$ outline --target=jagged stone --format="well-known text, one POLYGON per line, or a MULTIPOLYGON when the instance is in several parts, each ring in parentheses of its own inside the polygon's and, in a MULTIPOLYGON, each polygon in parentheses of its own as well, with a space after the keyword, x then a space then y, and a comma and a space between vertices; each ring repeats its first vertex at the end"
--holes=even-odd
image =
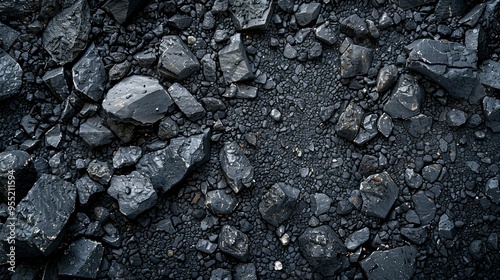
POLYGON ((140 147, 136 146, 131 146, 129 147, 120 147, 114 155, 113 158, 113 168, 115 169, 119 169, 121 168, 135 165, 142 155, 142 150, 140 147))
POLYGON ((488 57, 488 51, 489 53, 488 46, 488 35, 486 31, 479 25, 477 28, 470 29, 465 32, 465 45, 467 49, 473 50, 477 52, 478 60, 482 60, 488 57))
POLYGON ((496 176, 496 177, 491 178, 487 181, 485 185, 484 192, 493 202, 500 205, 500 188, 499 186, 500 176, 496 176))
POLYGON ((87 172, 90 177, 95 180, 104 185, 107 185, 111 179, 111 178, 113 174, 113 170, 111 166, 106 162, 96 160, 92 160, 89 164, 87 168, 87 172))
POLYGON ((45 133, 45 136, 46 144, 51 147, 55 148, 59 148, 60 145, 63 137, 63 132, 62 134, 61 128, 59 124, 58 124, 54 126, 45 133))
POLYGON ((394 65, 387 65, 389 66, 385 66, 379 70, 377 78, 377 86, 376 88, 379 93, 385 92, 385 91, 390 89, 396 81, 398 76, 398 70, 396 66, 394 65))
POLYGON ((342 78, 351 78, 356 76, 361 75, 367 74, 369 69, 370 69, 373 57, 373 51, 372 49, 353 44, 350 44, 341 55, 341 65, 340 70, 342 78))
POLYGON ((221 49, 218 54, 219 56, 219 63, 224 76, 225 82, 229 84, 242 81, 254 79, 254 75, 250 66, 247 55, 245 49, 241 40, 241 34, 237 33, 231 37, 230 44, 221 49))
POLYGON ((4 50, 9 50, 14 43, 17 39, 19 37, 20 33, 12 28, 0 22, 0 47, 4 50))
POLYGON ((245 261, 249 256, 249 240, 246 234, 233 227, 229 225, 224 225, 221 230, 219 235, 218 242, 219 247, 222 252, 227 254, 240 260, 241 261, 245 261))
POLYGON ((167 78, 178 81, 184 80, 196 72, 200 69, 200 65, 197 59, 186 44, 182 40, 178 35, 169 35, 162 38, 159 49, 161 55, 158 64, 158 72, 167 78))
POLYGON ((325 23, 314 29, 314 33, 316 38, 322 42, 331 45, 335 44, 337 41, 337 37, 336 37, 334 29, 330 27, 328 23, 325 23))
POLYGON ((60 101, 65 100, 69 96, 70 92, 70 74, 63 67, 59 67, 53 69, 46 72, 42 79, 52 92, 60 101))
POLYGON ((347 237, 345 243, 346 248, 351 251, 357 250, 356 249, 370 239, 370 231, 368 227, 364 227, 364 228, 354 232, 347 237))
POLYGON ((73 66, 72 71, 74 90, 78 93, 82 94, 84 97, 96 102, 101 100, 102 96, 103 96, 105 84, 107 80, 107 75, 104 64, 101 59, 94 44, 92 43, 80 60, 73 66))
POLYGON ((235 141, 230 143, 226 143, 221 150, 219 156, 222 169, 224 175, 227 180, 229 185, 235 193, 238 193, 242 188, 251 186, 253 182, 254 172, 253 167, 248 159, 245 155, 243 151, 235 141))
POLYGON ((301 26, 305 26, 311 23, 317 19, 321 8, 321 4, 317 2, 312 2, 310 3, 304 3, 299 6, 298 9, 295 14, 295 19, 296 17, 297 23, 301 26))
POLYGON ((360 261, 361 267, 369 279, 401 279, 410 280, 415 272, 416 264, 416 258, 418 251, 415 246, 405 246, 383 251, 376 251, 372 253, 366 258, 360 261))
POLYGON ((15 191, 15 196, 16 202, 19 202, 28 192, 33 184, 36 180, 36 171, 33 164, 31 156, 27 152, 19 150, 0 152, 0 195, 4 201, 9 201, 9 193, 14 187, 15 191))
POLYGON ((178 83, 174 83, 167 90, 170 96, 179 109, 188 117, 190 121, 197 121, 203 118, 206 114, 206 112, 202 105, 193 97, 189 91, 178 83))
POLYGON ((141 6, 142 6, 147 2, 140 0, 109 0, 104 4, 103 9, 110 13, 113 17, 119 24, 123 24, 134 15, 134 14, 140 10, 141 6))
POLYGON ((363 118, 363 109, 359 106, 352 102, 351 102, 340 116, 337 124, 336 125, 336 130, 338 135, 352 142, 356 137, 360 128, 361 122, 363 118))
POLYGON ((456 234, 457 234, 454 222, 453 222, 447 214, 444 214, 440 217, 438 225, 439 235, 442 238, 451 240, 455 238, 456 234))
POLYGON ((217 79, 217 69, 215 60, 213 59, 213 55, 209 54, 205 54, 201 60, 202 67, 204 78, 209 82, 215 82, 217 79))
POLYGON ((111 143, 114 137, 113 133, 109 129, 103 125, 101 117, 96 116, 90 118, 82 124, 80 124, 79 135, 90 147, 94 148, 105 145, 111 143))
POLYGON ((446 20, 446 19, 455 17, 459 17, 463 15, 467 8, 467 4, 465 0, 439 0, 437 4, 434 12, 437 18, 442 20, 446 20))
POLYGON ((234 0, 230 2, 230 13, 234 23, 236 30, 240 31, 243 30, 256 29, 260 29, 265 30, 270 20, 272 13, 272 7, 273 1, 269 0, 260 0, 252 1, 238 0, 234 0))
POLYGON ((367 26, 364 20, 360 18, 357 14, 353 14, 345 18, 340 21, 340 31, 351 37, 355 37, 360 38, 367 36, 369 34, 367 26))
POLYGON ((399 191, 398 187, 387 172, 376 174, 370 176, 360 184, 360 190, 363 201, 362 208, 362 213, 369 216, 384 219, 389 212, 397 197, 399 191))
POLYGON ((86 205, 89 200, 90 196, 91 196, 96 193, 104 192, 105 190, 103 186, 99 183, 93 180, 86 174, 75 182, 76 190, 77 188, 78 198, 81 205, 86 205))
POLYGON ((328 212, 330 208, 332 201, 332 199, 327 195, 323 193, 317 193, 311 196, 311 209, 314 214, 314 215, 319 216, 328 212))
POLYGON ((215 190, 207 192, 206 196, 205 205, 213 214, 218 215, 228 215, 232 213, 238 204, 238 200, 232 195, 227 193, 223 190, 215 190))
POLYGON ((425 225, 429 224, 430 222, 434 220, 435 215, 436 211, 436 207, 433 199, 427 196, 424 192, 420 191, 418 192, 412 196, 412 200, 414 205, 415 210, 418 216, 420 223, 420 224, 425 225))
POLYGON ((71 277, 94 279, 96 278, 100 269, 104 253, 104 246, 99 242, 93 241, 85 238, 81 238, 70 245, 68 249, 64 251, 64 254, 58 262, 58 269, 59 275, 71 277))
POLYGON ((298 198, 300 190, 292 187, 284 183, 280 182, 271 186, 271 187, 267 193, 263 195, 261 202, 259 204, 259 211, 263 219, 269 223, 277 227, 289 218, 296 206, 298 202, 298 198))
POLYGON ((428 237, 428 233, 425 227, 413 228, 411 228, 405 227, 401 229, 401 234, 410 241, 418 245, 425 243, 428 237))
POLYGON ((497 99, 493 97, 485 97, 483 100, 483 113, 485 118, 485 122, 486 126, 490 128, 493 132, 500 132, 500 99, 497 99))
POLYGON ((459 20, 459 24, 466 25, 464 26, 472 27, 476 26, 476 25, 480 19, 485 9, 486 5, 486 3, 481 3, 477 5, 472 9, 463 17, 459 20))
POLYGON ((393 118, 397 118, 406 119, 410 118, 419 114, 423 105, 424 97, 424 90, 417 81, 415 77, 410 75, 402 75, 398 80, 397 84, 393 90, 389 99, 384 106, 384 111, 393 118))
POLYGON ((0 101, 14 96, 18 93, 22 85, 22 81, 23 71, 19 64, 7 53, 4 50, 0 49, 0 101))
POLYGON ((409 134, 415 137, 422 137, 422 136, 430 131, 432 127, 432 117, 427 116, 423 114, 422 114, 417 115, 410 118, 404 122, 404 126, 406 130, 407 130, 409 134))
POLYGON ((478 76, 482 84, 489 87, 500 90, 500 79, 498 78, 500 75, 500 63, 492 60, 487 60, 482 63, 482 64, 479 71, 478 76))
POLYGON ((392 120, 392 119, 388 114, 384 113, 378 118, 377 123, 377 128, 380 133, 386 137, 389 137, 391 134, 394 127, 392 120))

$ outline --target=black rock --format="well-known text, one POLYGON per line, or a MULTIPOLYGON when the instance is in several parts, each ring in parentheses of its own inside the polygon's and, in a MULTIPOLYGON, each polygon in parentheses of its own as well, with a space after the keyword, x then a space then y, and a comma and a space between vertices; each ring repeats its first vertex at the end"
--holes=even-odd
POLYGON ((301 253, 315 271, 325 276, 332 276, 341 269, 344 263, 347 262, 346 249, 343 243, 331 227, 327 225, 323 225, 315 228, 307 228, 299 238, 299 248, 301 253))
POLYGON ((244 46, 241 40, 241 34, 237 33, 231 37, 230 44, 221 49, 218 54, 219 56, 219 63, 224 76, 225 82, 228 84, 241 81, 250 80, 254 79, 254 75, 251 68, 244 46))
POLYGON ((405 171, 405 181, 408 186, 413 189, 419 189, 423 182, 423 179, 421 175, 417 173, 412 169, 407 168, 405 171))
POLYGON ((376 88, 379 93, 385 92, 387 90, 391 88, 396 81, 398 76, 398 70, 396 66, 394 65, 387 65, 389 66, 385 66, 379 70, 377 78, 377 86, 376 88))
POLYGON ((215 14, 220 14, 228 11, 229 7, 229 1, 227 0, 215 0, 213 5, 212 8, 212 12, 215 14))
POLYGON ((110 89, 102 103, 103 109, 107 112, 110 117, 123 121, 141 125, 151 124, 161 119, 167 112, 171 112, 174 108, 174 103, 165 89, 157 79, 150 77, 137 75, 133 75, 122 80, 110 89))
POLYGON ((211 274, 210 280, 232 280, 231 271, 220 268, 216 268, 218 269, 214 269, 211 274))
POLYGON ((232 195, 227 193, 223 190, 219 189, 220 190, 215 190, 207 192, 205 201, 205 205, 213 214, 218 215, 228 215, 232 213, 238 204, 238 200, 232 195))
POLYGON ((196 72, 200 69, 200 65, 197 59, 188 47, 179 36, 175 35, 164 36, 161 42, 159 48, 161 56, 160 56, 158 64, 158 72, 167 78, 177 81, 184 80, 196 72))
POLYGON ((415 77, 410 75, 402 75, 398 80, 398 82, 391 94, 391 96, 384 106, 384 111, 388 114, 393 118, 407 119, 411 117, 415 116, 419 114, 423 105, 424 95, 424 90, 417 81, 415 77))
POLYGON ((233 227, 229 225, 224 225, 221 230, 218 240, 218 244, 221 251, 244 262, 249 256, 249 240, 246 234, 233 227))
POLYGON ((108 75, 109 73, 109 78, 111 81, 115 81, 119 80, 123 78, 127 75, 130 70, 132 64, 129 61, 125 60, 126 61, 116 64, 114 64, 110 69, 108 75))
POLYGON ((459 20, 459 24, 464 25, 469 27, 473 27, 477 24, 481 17, 485 9, 486 5, 486 3, 481 3, 477 5, 472 9, 464 16, 459 20))
POLYGON ((498 79, 498 78, 500 74, 500 63, 492 60, 487 60, 483 62, 484 63, 480 66, 480 70, 478 74, 479 79, 482 84, 489 87, 500 90, 500 79, 498 79))
POLYGON ((436 206, 433 199, 427 196, 424 192, 420 191, 418 192, 412 196, 412 200, 414 205, 415 210, 422 225, 426 225, 433 221, 435 216, 436 210, 436 206))
MULTIPOLYGON (((16 256, 23 257, 35 257, 40 255, 47 256, 51 254, 59 245, 63 237, 65 227, 69 219, 75 208, 76 198, 76 189, 74 185, 64 181, 53 175, 43 174, 35 183, 26 196, 17 205, 15 211, 16 215, 9 218, 13 218, 17 219, 15 223, 15 233, 16 256)), ((6 241, 9 230, 9 226, 4 226, 1 240, 6 241)))
POLYGON ((85 50, 91 29, 91 15, 89 6, 86 0, 78 0, 72 5, 62 11, 49 22, 42 36, 44 48, 45 48, 55 62, 61 65, 71 62, 84 50, 85 50))
POLYGON ((139 161, 136 167, 139 172, 150 178, 155 189, 162 193, 166 192, 181 181, 187 174, 196 169, 209 160, 211 148, 210 141, 211 134, 208 128, 203 133, 189 137, 178 137, 170 140, 170 145, 163 149, 153 152, 145 154, 139 161))
POLYGON ((432 164, 425 166, 422 170, 422 176, 423 178, 431 183, 435 182, 438 178, 440 174, 443 167, 439 164, 432 164))
POLYGON ((483 259, 486 253, 486 247, 485 243, 481 240, 473 240, 470 244, 468 249, 469 253, 475 260, 479 261, 483 259))
POLYGON ((404 122, 404 126, 405 128, 409 133, 411 135, 415 137, 423 137, 423 135, 430 131, 432 127, 432 117, 427 116, 423 114, 418 115, 410 118, 404 122))
POLYGON ((244 264, 237 264, 235 267, 234 276, 235 280, 258 280, 257 276, 256 269, 255 265, 252 263, 248 263, 244 264))
POLYGON ((173 234, 177 231, 176 230, 173 223, 171 218, 169 217, 166 218, 161 220, 157 223, 151 225, 151 228, 156 231, 163 231, 169 234, 173 234))
POLYGON ((496 176, 496 177, 491 178, 486 182, 485 187, 484 193, 495 203, 500 205, 500 188, 499 186, 500 176, 496 176))
POLYGON ((374 217, 384 219, 389 212, 397 197, 399 191, 398 187, 387 172, 376 174, 370 176, 360 184, 360 190, 363 201, 362 210, 363 214, 374 217))
POLYGON ((425 5, 429 3, 433 3, 437 0, 399 0, 398 5, 401 8, 405 10, 411 9, 420 6, 425 5))
POLYGON ((420 245, 425 243, 428 237, 428 232, 426 228, 425 227, 413 228, 411 228, 405 227, 401 229, 401 234, 407 239, 411 242, 420 245))
POLYGON ((288 59, 294 59, 298 57, 298 52, 291 44, 287 43, 285 46, 283 53, 283 56, 288 59))
POLYGON ((94 148, 105 145, 111 143, 114 137, 113 133, 109 129, 103 125, 101 117, 96 116, 91 118, 90 118, 82 124, 81 123, 79 131, 79 135, 90 147, 94 148))
POLYGON ((388 114, 384 113, 378 118, 377 123, 377 129, 380 133, 386 137, 389 137, 391 134, 394 126, 392 120, 392 119, 388 114))
POLYGON ((297 12, 296 10, 295 16, 297 23, 301 26, 305 26, 311 23, 317 19, 319 15, 321 8, 321 4, 317 2, 312 2, 310 3, 304 3, 299 6, 297 12))
POLYGON ((9 50, 14 43, 17 39, 19 37, 20 33, 12 28, 0 22, 0 47, 4 50, 9 50))
POLYGON ((226 110, 226 106, 223 101, 217 98, 211 97, 205 97, 200 100, 206 110, 211 112, 222 111, 226 110))
POLYGON ((64 255, 62 255, 58 262, 58 269, 59 275, 64 276, 82 278, 95 279, 99 272, 104 252, 104 246, 99 242, 93 241, 85 238, 81 238, 70 245, 68 249, 64 251, 64 255))
POLYGON ((217 248, 217 244, 213 243, 208 240, 204 239, 199 239, 196 245, 196 249, 200 251, 205 253, 210 254, 214 253, 217 248))
POLYGON ((314 33, 316 38, 322 42, 331 45, 335 44, 337 41, 337 36, 336 38, 335 30, 326 23, 325 23, 314 29, 314 33))
POLYGON ((91 179, 88 175, 85 175, 77 180, 76 180, 75 184, 77 191, 80 204, 83 205, 87 204, 88 200, 89 200, 90 196, 96 193, 104 192, 104 187, 99 183, 91 179))
POLYGON ((120 24, 124 23, 134 15, 135 13, 139 11, 144 4, 149 1, 137 0, 110 0, 104 4, 103 9, 112 15, 115 20, 120 24))
POLYGON ((46 72, 42 79, 52 92, 60 101, 65 100, 69 96, 70 92, 70 75, 68 71, 66 71, 64 67, 59 67, 54 69, 53 69, 46 72))
POLYGON ((378 133, 378 131, 376 125, 378 117, 378 115, 376 114, 370 114, 366 116, 365 117, 363 121, 363 125, 353 142, 358 145, 362 145, 375 138, 378 133))
POLYGON ((452 109, 447 113, 446 118, 447 125, 451 127, 458 127, 466 123, 467 119, 467 114, 463 111, 456 109, 452 109))
POLYGON ((178 83, 174 83, 167 90, 170 96, 174 102, 184 114, 188 117, 190 121, 196 121, 202 119, 206 114, 206 112, 202 105, 193 97, 189 91, 178 83))
POLYGON ((376 173, 379 167, 379 161, 378 157, 371 155, 363 155, 360 165, 358 170, 361 175, 366 176, 376 173))
POLYGON ((335 128, 338 135, 352 142, 356 137, 360 128, 361 122, 363 118, 363 109, 359 106, 352 102, 351 102, 340 116, 335 128))
POLYGON ((418 251, 415 246, 404 246, 384 251, 375 251, 366 258, 360 261, 361 267, 369 279, 403 279, 410 280, 415 272, 416 262, 416 258, 418 251))
POLYGON ((230 13, 234 23, 236 30, 240 31, 243 30, 256 29, 260 29, 265 30, 270 20, 272 13, 272 7, 273 1, 269 0, 246 1, 244 0, 234 0, 230 2, 230 13))
POLYGON ((118 200, 120 212, 132 219, 136 218, 138 215, 154 206, 158 198, 153 186, 148 178, 142 175, 137 171, 133 171, 130 175, 113 176, 110 183, 110 186, 107 191, 109 195, 118 200))
POLYGON ((0 101, 14 96, 18 93, 22 85, 22 81, 23 71, 18 63, 7 53, 4 50, 0 49, 0 101))
POLYGON ((113 169, 108 163, 96 160, 92 160, 89 164, 87 168, 87 172, 91 178, 95 180, 104 185, 107 185, 111 179, 111 178, 113 174, 113 169))
POLYGON ((250 86, 245 84, 238 83, 236 84, 231 84, 224 94, 223 93, 223 97, 229 98, 246 99, 253 99, 257 97, 257 87, 250 86))
POLYGON ((163 140, 167 140, 178 136, 179 132, 179 128, 176 122, 169 117, 164 117, 161 121, 159 125, 158 132, 158 137, 163 140))
POLYGON ((497 99, 493 97, 485 97, 483 100, 483 112, 485 119, 485 124, 494 132, 500 132, 500 99, 497 99))
POLYGON ((45 133, 45 138, 47 146, 49 146, 55 148, 59 148, 60 145, 63 137, 63 132, 62 134, 61 128, 59 124, 58 124, 54 126, 45 133))
POLYGON ((366 24, 364 20, 360 18, 357 14, 353 14, 348 17, 341 20, 340 23, 340 31, 349 36, 352 37, 362 38, 368 35, 368 29, 366 24))
POLYGON ((0 19, 5 20, 15 20, 26 17, 36 12, 40 9, 41 0, 18 0, 14 1, 0 1, 0 19))
POLYGON ((33 184, 36 180, 36 171, 33 164, 31 156, 27 152, 19 150, 0 152, 0 192, 1 198, 5 201, 9 201, 9 191, 14 191, 16 202, 19 202, 28 192, 33 184))
POLYGON ((280 182, 272 185, 268 192, 264 194, 260 203, 259 204, 259 211, 263 219, 276 227, 278 226, 288 219, 292 213, 298 203, 298 198, 300 190, 292 187, 284 183, 280 182))
POLYGON ((467 100, 474 91, 478 83, 476 70, 478 57, 476 51, 467 49, 465 46, 458 43, 425 39, 419 39, 404 48, 410 53, 407 62, 407 67, 412 70, 416 71, 430 78, 446 89, 451 96, 455 98, 467 100))
POLYGON ((440 217, 438 225, 439 235, 441 238, 448 239, 454 239, 456 235, 456 230, 454 222, 451 220, 447 214, 444 214, 440 217))
POLYGON ((135 146, 131 146, 129 147, 120 147, 114 155, 113 158, 113 168, 116 169, 135 165, 142 155, 142 149, 139 147, 135 146))
POLYGON ((481 61, 488 57, 488 51, 489 53, 488 47, 489 41, 487 32, 479 25, 477 28, 470 29, 465 32, 465 45, 467 49, 473 50, 477 51, 478 60, 481 61))
POLYGON ((356 76, 361 75, 367 74, 369 69, 370 69, 373 57, 373 51, 372 49, 353 44, 349 44, 342 53, 341 58, 341 63, 340 70, 342 78, 351 78, 356 76))
POLYGON ((107 75, 104 64, 101 59, 94 44, 92 43, 85 53, 76 64, 72 67, 72 73, 74 89, 77 93, 82 94, 84 97, 96 102, 101 100, 104 92, 104 88, 107 80, 107 75))
POLYGON ((203 73, 204 76, 206 81, 211 82, 215 82, 217 79, 217 72, 215 60, 213 59, 213 55, 209 54, 205 54, 201 60, 202 67, 203 73))
POLYGON ((465 0, 439 0, 437 4, 434 12, 437 18, 442 20, 446 20, 446 19, 455 17, 459 17, 463 15, 467 8, 467 4, 465 0))
POLYGON ((383 12, 379 19, 378 27, 382 30, 386 29, 394 25, 394 21, 393 20, 387 13, 388 12, 383 12))
POLYGON ((354 232, 347 237, 345 243, 346 248, 351 251, 357 250, 356 249, 367 241, 369 240, 370 235, 370 231, 368 227, 364 227, 364 228, 354 232))
POLYGON ((235 141, 230 143, 226 143, 220 151, 219 158, 222 170, 224 175, 227 180, 229 185, 234 192, 237 193, 244 187, 249 187, 253 184, 254 172, 253 167, 241 148, 235 141))
POLYGON ((331 206, 332 200, 329 196, 323 193, 317 193, 311 196, 311 209, 315 216, 319 216, 328 212, 331 206))

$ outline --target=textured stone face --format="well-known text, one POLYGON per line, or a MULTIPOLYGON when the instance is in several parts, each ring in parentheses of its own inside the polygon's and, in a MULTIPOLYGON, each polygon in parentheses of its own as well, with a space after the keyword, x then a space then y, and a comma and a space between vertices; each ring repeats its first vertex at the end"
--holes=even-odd
POLYGON ((259 205, 259 211, 263 219, 273 225, 277 227, 289 218, 298 202, 299 190, 288 185, 280 182, 273 185, 266 194, 264 194, 261 201, 259 205))
POLYGON ((236 142, 232 142, 225 144, 220 152, 220 163, 224 174, 227 180, 229 185, 235 193, 238 193, 242 188, 251 186, 253 181, 254 173, 253 168, 250 162, 236 142))
POLYGON ((402 75, 399 79, 397 84, 392 91, 391 96, 384 106, 384 111, 388 114, 393 118, 407 119, 411 117, 415 116, 419 114, 423 105, 424 97, 424 91, 420 84, 417 81, 414 76, 408 75, 402 75))
POLYGON ((22 85, 22 81, 23 71, 18 63, 7 53, 0 48, 0 101, 14 96, 18 93, 22 85))
POLYGON ((409 280, 415 272, 416 258, 418 251, 415 246, 405 246, 385 251, 376 251, 369 255, 367 258, 360 261, 361 266, 363 270, 367 275, 369 279, 404 279, 409 280))
POLYGON ((219 247, 221 251, 225 253, 242 261, 244 261, 248 258, 249 250, 249 241, 247 235, 243 233, 237 229, 228 225, 224 225, 219 235, 219 247))
POLYGON ((106 11, 112 15, 119 24, 123 24, 137 12, 141 7, 145 1, 139 0, 110 0, 105 3, 103 7, 106 11))
POLYGON ((197 59, 185 43, 181 39, 179 36, 173 35, 163 37, 159 49, 161 55, 158 64, 158 72, 167 78, 177 81, 184 80, 196 72, 200 69, 200 65, 197 59))
POLYGON ((341 68, 340 70, 342 78, 350 78, 354 77, 358 75, 362 75, 366 74, 371 66, 372 61, 373 57, 373 51, 372 49, 353 44, 350 44, 347 48, 341 55, 341 68))
POLYGON ((387 172, 376 174, 370 176, 360 184, 360 191, 363 199, 362 212, 366 215, 378 218, 385 218, 389 212, 397 197, 399 189, 398 187, 387 172))
POLYGON ((230 44, 226 46, 221 50, 219 52, 219 61, 226 83, 233 83, 248 80, 254 79, 254 75, 251 69, 245 49, 241 40, 241 34, 237 33, 231 37, 230 44))
POLYGON ((246 0, 235 0, 231 2, 230 11, 235 27, 238 31, 242 30, 255 29, 266 29, 271 17, 272 13, 272 6, 273 0, 244 1, 246 0))
POLYGON ((104 64, 101 59, 94 44, 91 44, 83 56, 72 68, 72 73, 74 88, 76 92, 95 102, 100 101, 103 95, 105 84, 107 80, 107 75, 104 64))
POLYGON ((101 265, 104 251, 104 246, 99 242, 93 241, 85 238, 81 238, 70 245, 67 252, 61 258, 58 263, 58 271, 60 275, 83 278, 96 278, 101 265))

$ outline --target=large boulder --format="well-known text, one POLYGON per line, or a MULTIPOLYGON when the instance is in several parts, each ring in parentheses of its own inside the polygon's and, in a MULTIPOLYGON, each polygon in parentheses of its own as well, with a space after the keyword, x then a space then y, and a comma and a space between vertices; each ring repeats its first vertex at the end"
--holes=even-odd
POLYGON ((259 211, 263 219, 274 226, 277 227, 289 218, 298 203, 298 198, 300 191, 299 189, 291 187, 285 183, 280 182, 271 186, 271 187, 267 193, 263 195, 261 202, 259 204, 259 211))
POLYGON ((272 13, 272 8, 273 0, 261 0, 253 1, 239 0, 231 1, 230 12, 232 18, 237 31, 252 29, 261 29, 265 30, 270 20, 272 13))
POLYGON ((101 263, 104 253, 104 246, 99 242, 93 241, 85 238, 81 238, 71 244, 68 249, 64 251, 64 254, 57 263, 59 275, 64 276, 81 278, 94 279, 96 278, 100 269, 101 263))
POLYGON ((71 62, 84 50, 85 50, 91 29, 91 15, 89 6, 86 0, 78 0, 72 5, 62 11, 49 22, 43 34, 42 38, 44 47, 55 62, 61 65, 71 62))
POLYGON ((361 267, 369 279, 400 279, 409 280, 415 272, 416 264, 416 258, 418 251, 415 246, 404 246, 389 250, 381 251, 376 251, 372 253, 366 258, 360 261, 361 267))
POLYGON ((242 42, 240 32, 231 37, 230 44, 221 49, 218 54, 219 56, 219 63, 224 76, 225 82, 229 84, 242 81, 254 79, 254 75, 250 66, 246 52, 246 51, 242 42))
POLYGON ((389 99, 384 106, 384 111, 393 118, 407 119, 414 116, 418 115, 422 109, 425 93, 422 87, 418 82, 414 76, 408 75, 402 75, 398 80, 397 84, 394 88, 389 99))
POLYGON ((253 167, 248 159, 245 155, 243 151, 235 141, 230 143, 226 143, 221 150, 219 156, 222 169, 224 175, 227 180, 229 185, 235 193, 238 193, 242 188, 251 186, 253 182, 254 172, 253 167))
POLYGON ((76 92, 95 102, 100 101, 103 95, 105 86, 107 79, 107 73, 103 62, 96 49, 94 44, 91 44, 90 46, 82 57, 72 68, 72 73, 74 88, 76 92))
POLYGON ((162 38, 159 49, 161 55, 158 64, 158 72, 167 78, 177 81, 184 80, 196 72, 200 69, 200 65, 197 59, 186 44, 182 40, 178 35, 169 35, 162 38))
POLYGON ((4 50, 0 49, 0 101, 14 96, 18 93, 22 85, 22 81, 23 71, 19 64, 7 53, 4 50))
POLYGON ((399 189, 388 173, 384 171, 383 173, 375 174, 370 176, 360 184, 360 190, 363 202, 362 207, 362 213, 369 216, 384 219, 388 214, 398 195, 399 189))
POLYGON ((108 114, 112 118, 141 125, 147 125, 152 124, 164 117, 167 112, 171 112, 174 108, 174 103, 165 88, 161 85, 157 79, 150 77, 137 75, 133 75, 124 79, 110 89, 102 103, 103 108, 108 114))

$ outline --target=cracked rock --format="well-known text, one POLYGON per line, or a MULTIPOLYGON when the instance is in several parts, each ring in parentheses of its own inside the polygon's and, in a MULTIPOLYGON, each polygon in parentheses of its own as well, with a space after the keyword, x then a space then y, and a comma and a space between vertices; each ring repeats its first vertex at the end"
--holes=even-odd
POLYGON ((221 230, 219 235, 218 242, 219 247, 222 252, 227 254, 240 260, 241 261, 245 261, 249 256, 249 240, 246 234, 233 227, 229 225, 224 225, 221 230))
POLYGON ((102 123, 102 119, 97 116, 90 118, 82 124, 81 123, 79 131, 79 135, 90 147, 94 148, 105 145, 111 143, 114 137, 113 133, 106 127, 102 123))
POLYGON ((0 101, 14 96, 18 93, 22 85, 22 81, 23 71, 18 63, 7 53, 4 50, 0 49, 0 101))
POLYGON ((113 17, 119 24, 123 24, 137 12, 145 2, 141 0, 109 0, 104 4, 103 9, 110 13, 113 17))
POLYGON ((161 42, 159 48, 161 56, 160 56, 158 64, 158 72, 167 78, 177 81, 184 80, 196 72, 200 69, 200 65, 197 59, 188 47, 179 36, 175 35, 164 36, 161 42))
POLYGON ((101 59, 93 42, 80 60, 73 66, 72 71, 73 82, 75 91, 95 102, 100 101, 103 95, 105 84, 107 80, 107 75, 104 64, 101 59))
POLYGON ((387 216, 398 195, 399 189, 388 173, 384 171, 383 173, 375 174, 370 176, 360 184, 360 190, 363 202, 362 207, 362 212, 366 215, 383 219, 387 216))
POLYGON ((89 200, 90 196, 96 193, 104 192, 105 190, 103 186, 99 183, 91 179, 88 175, 84 175, 84 176, 78 179, 75 183, 78 195, 78 198, 81 205, 86 205, 89 200))
POLYGON ((119 169, 121 168, 135 165, 142 155, 142 149, 139 147, 135 146, 131 146, 129 147, 120 147, 114 155, 113 158, 113 168, 115 169, 119 169))
POLYGON ((219 58, 219 63, 224 76, 225 82, 229 84, 232 83, 254 79, 254 75, 250 66, 246 52, 246 51, 241 40, 241 34, 237 33, 231 37, 230 43, 218 52, 219 58))
POLYGON ((407 119, 411 117, 415 116, 419 114, 423 105, 424 95, 424 91, 420 84, 419 84, 414 76, 408 75, 402 75, 398 80, 397 84, 393 90, 389 99, 384 106, 384 111, 388 114, 393 118, 407 119))
POLYGON ((341 61, 340 72, 342 78, 351 78, 356 76, 361 75, 367 74, 371 66, 373 57, 373 49, 368 48, 353 44, 350 44, 341 55, 341 61))
POLYGON ((230 143, 226 143, 221 150, 219 156, 222 169, 224 175, 227 180, 229 185, 234 192, 237 193, 244 187, 249 187, 253 184, 254 172, 253 167, 241 148, 235 141, 230 143))
POLYGON ((270 20, 272 13, 272 7, 273 1, 269 0, 260 0, 252 1, 238 0, 234 0, 230 2, 230 13, 234 23, 236 30, 241 31, 241 30, 260 29, 265 30, 270 20))
POLYGON ((64 67, 60 67, 52 69, 46 72, 42 79, 52 92, 60 101, 65 100, 69 96, 70 92, 70 76, 69 72, 64 69, 64 67))
POLYGON ((107 191, 109 195, 116 199, 118 201, 120 212, 122 213, 131 219, 135 219, 138 215, 154 206, 157 200, 157 195, 149 179, 136 171, 133 171, 130 175, 114 176, 111 179, 110 186, 107 191))
POLYGON ((361 122, 363 118, 363 109, 359 106, 352 102, 351 102, 340 116, 338 122, 335 127, 338 135, 352 142, 356 137, 360 128, 361 122))
POLYGON ((206 112, 202 105, 193 97, 189 91, 178 83, 174 83, 168 88, 168 92, 170 96, 174 102, 184 114, 188 117, 190 121, 196 121, 202 119, 206 114, 206 112))
POLYGON ((8 195, 10 182, 15 181, 16 202, 20 201, 28 192, 33 184, 36 180, 36 171, 33 164, 31 156, 27 152, 19 150, 0 152, 0 194, 4 201, 8 201, 8 195))
POLYGON ((264 194, 260 203, 259 204, 259 211, 263 219, 274 226, 277 227, 289 218, 296 206, 298 202, 298 198, 300 190, 292 187, 284 183, 280 182, 272 185, 268 192, 264 194))
POLYGON ((205 205, 213 214, 218 215, 228 215, 232 213, 238 204, 238 200, 232 195, 227 193, 223 190, 215 190, 207 192, 206 196, 205 205))
POLYGON ((84 278, 96 278, 100 269, 105 247, 99 242, 93 241, 85 238, 81 238, 70 245, 68 249, 64 251, 64 254, 58 262, 58 269, 59 275, 71 277, 84 278))
POLYGON ((312 2, 310 3, 304 3, 299 6, 297 12, 295 13, 295 17, 297 21, 297 23, 301 26, 305 26, 311 23, 317 19, 321 8, 321 4, 317 2, 312 2))
POLYGON ((361 38, 366 36, 369 34, 367 26, 364 20, 360 18, 357 14, 353 14, 340 21, 340 31, 351 37, 361 38))
POLYGON ((415 246, 404 246, 384 251, 376 251, 372 253, 366 258, 360 261, 361 267, 369 279, 402 279, 409 280, 415 272, 416 262, 416 258, 418 251, 415 246))

